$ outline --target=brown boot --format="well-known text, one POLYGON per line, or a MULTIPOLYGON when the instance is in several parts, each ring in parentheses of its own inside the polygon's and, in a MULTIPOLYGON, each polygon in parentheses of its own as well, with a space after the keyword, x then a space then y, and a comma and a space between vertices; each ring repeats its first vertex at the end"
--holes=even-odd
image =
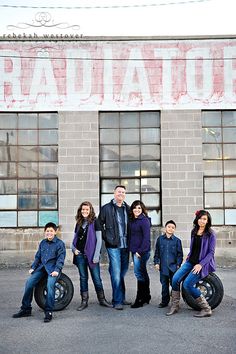
POLYGON ((202 310, 198 313, 194 314, 194 317, 198 317, 201 318, 206 317, 210 317, 212 315, 212 311, 211 308, 208 303, 204 296, 201 295, 201 296, 196 299, 196 301, 198 305, 201 309, 202 310))
POLYGON ((82 292, 81 295, 81 303, 79 307, 78 306, 77 311, 81 311, 85 309, 87 306, 88 308, 88 298, 89 300, 88 292, 82 292))
POLYGON ((100 305, 105 307, 112 308, 113 306, 107 302, 106 298, 105 297, 104 291, 102 290, 98 291, 97 292, 97 297, 100 305))
POLYGON ((179 308, 180 296, 180 291, 176 291, 172 290, 172 301, 170 311, 167 313, 165 314, 168 316, 172 315, 178 312, 179 308))

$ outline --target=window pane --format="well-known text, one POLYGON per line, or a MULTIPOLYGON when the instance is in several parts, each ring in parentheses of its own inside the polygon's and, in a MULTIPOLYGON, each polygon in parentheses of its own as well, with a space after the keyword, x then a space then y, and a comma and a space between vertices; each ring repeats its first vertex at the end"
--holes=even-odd
POLYGON ((58 142, 58 131, 56 130, 43 130, 39 131, 39 144, 42 145, 56 145, 58 142))
POLYGON ((119 113, 100 113, 100 127, 103 128, 118 128, 119 126, 119 113))
POLYGON ((103 205, 110 202, 114 197, 114 196, 113 192, 112 194, 102 194, 101 197, 101 205, 103 205))
POLYGON ((23 194, 36 194, 38 191, 38 185, 37 180, 19 180, 18 183, 18 193, 23 194))
POLYGON ((226 144, 228 142, 232 142, 236 143, 236 128, 232 128, 232 127, 230 128, 223 128, 223 140, 226 144))
POLYGON ((0 178, 0 194, 16 194, 17 192, 17 181, 15 180, 1 180, 0 178))
POLYGON ((225 207, 230 208, 236 208, 236 193, 225 193, 225 207))
POLYGON ((101 129, 100 132, 100 143, 103 144, 119 144, 119 130, 117 129, 101 129))
POLYGON ((38 160, 38 149, 39 148, 35 147, 19 146, 18 149, 18 153, 19 161, 32 161, 34 162, 38 160))
POLYGON ((17 213, 15 212, 0 212, 0 227, 16 227, 17 225, 17 213))
POLYGON ((17 205, 17 196, 15 195, 0 195, 0 208, 1 210, 8 209, 16 209, 17 205))
POLYGON ((160 127, 160 116, 159 112, 141 112, 140 115, 140 126, 143 127, 160 127))
MULTIPOLYGON (((236 144, 228 144, 224 144, 223 149, 223 158, 226 159, 236 159, 236 144)), ((235 142, 236 143, 236 139, 235 142)))
POLYGON ((123 160, 139 160, 140 156, 139 149, 139 145, 121 145, 120 149, 120 159, 123 160))
POLYGON ((17 148, 14 146, 0 146, 0 161, 16 161, 17 159, 17 148))
POLYGON ((223 210, 215 209, 210 209, 209 211, 212 217, 212 224, 215 225, 223 225, 224 223, 224 212, 223 210))
POLYGON ((155 175, 160 176, 160 162, 158 161, 143 161, 141 164, 141 176, 151 176, 155 175))
POLYGON ((12 114, 14 113, 8 114, 2 114, 1 112, 0 117, 0 129, 16 129, 17 127, 17 114, 12 114))
POLYGON ((221 143, 222 141, 222 139, 221 128, 204 128, 203 130, 203 134, 202 138, 204 143, 221 143))
POLYGON ((236 209, 226 209, 225 212, 225 224, 228 225, 236 225, 236 209))
POLYGON ((119 162, 101 162, 100 167, 100 172, 102 177, 117 176, 119 176, 119 162))
POLYGON ((53 195, 43 195, 39 196, 39 208, 42 209, 56 209, 57 207, 57 196, 53 195))
POLYGON ((133 162, 121 162, 120 164, 121 172, 121 176, 131 176, 129 177, 136 176, 140 176, 140 165, 139 161, 135 161, 133 162))
POLYGON ((4 162, 0 162, 0 176, 4 178, 7 177, 15 177, 16 175, 16 163, 4 162))
POLYGON ((37 225, 37 216, 38 212, 36 211, 19 211, 18 214, 18 226, 21 227, 36 227, 37 225))
POLYGON ((138 192, 137 194, 133 193, 134 194, 126 194, 126 196, 125 200, 129 206, 130 205, 131 205, 134 200, 140 200, 140 195, 138 192))
POLYGON ((225 126, 236 126, 236 111, 223 111, 222 114, 222 125, 225 126))
POLYGON ((39 161, 57 161, 58 159, 58 148, 56 147, 44 147, 40 146, 39 149, 39 161))
POLYGON ((45 194, 52 193, 56 193, 57 191, 57 180, 55 179, 45 179, 43 180, 39 180, 39 193, 47 193, 45 194))
POLYGON ((153 209, 155 210, 148 210, 148 215, 151 219, 152 226, 153 225, 160 225, 161 223, 161 214, 160 210, 153 209))
POLYGON ((227 161, 224 161, 224 174, 227 175, 231 176, 235 176, 236 166, 236 160, 231 160, 227 161))
POLYGON ((144 144, 156 144, 160 143, 160 129, 158 128, 154 129, 148 128, 144 129, 141 129, 141 143, 144 144))
POLYGON ((204 186, 205 192, 223 192, 223 178, 205 178, 204 181, 204 186))
POLYGON ((40 227, 44 227, 48 222, 52 222, 58 225, 58 211, 40 211, 39 214, 39 225, 40 227))
POLYGON ((123 144, 139 144, 139 130, 137 129, 121 129, 120 132, 120 143, 123 144))
POLYGON ((144 160, 149 160, 160 159, 160 145, 141 145, 141 159, 144 160))
POLYGON ((100 148, 100 156, 101 160, 119 160, 119 146, 117 145, 102 145, 100 148))
POLYGON ((207 176, 218 176, 222 175, 222 161, 203 161, 204 169, 204 175, 207 176))
POLYGON ((120 184, 118 179, 111 179, 107 180, 102 180, 101 188, 101 192, 104 193, 113 193, 114 191, 115 186, 120 184))
POLYGON ((38 143, 38 134, 37 130, 19 130, 18 133, 18 144, 21 145, 37 145, 38 143))
POLYGON ((224 187, 226 192, 231 192, 236 191, 236 178, 224 178, 224 187))
POLYGON ((37 122, 38 124, 37 118, 37 114, 35 113, 30 113, 32 114, 27 113, 23 113, 18 115, 18 128, 21 129, 37 129, 37 122))
POLYGON ((16 131, 10 130, 0 130, 0 145, 16 145, 17 141, 16 136, 16 131))
POLYGON ((140 191, 140 180, 138 179, 122 179, 121 181, 121 185, 125 185, 126 187, 127 192, 130 193, 135 193, 140 191))
POLYGON ((139 126, 139 116, 137 112, 126 112, 124 113, 120 113, 120 127, 123 128, 138 128, 139 126))
POLYGON ((37 195, 33 195, 27 196, 29 195, 25 195, 21 194, 23 195, 18 195, 18 208, 21 209, 29 209, 27 210, 33 209, 37 209, 38 207, 38 199, 37 195))
POLYGON ((20 162, 18 165, 18 176, 22 178, 29 177, 31 178, 38 177, 38 165, 37 163, 29 162, 20 162))
POLYGON ((202 112, 202 125, 205 126, 221 126, 221 112, 219 111, 210 111, 208 112, 202 112))
POLYGON ((141 181, 141 191, 144 192, 160 192, 160 179, 158 178, 142 178, 141 181))
POLYGON ((39 116, 39 129, 50 129, 54 128, 54 129, 58 128, 58 114, 56 113, 40 113, 39 116))
POLYGON ((222 157, 222 144, 203 144, 203 159, 221 159, 222 157))
POLYGON ((58 167, 57 163, 47 162, 49 163, 41 163, 40 161, 39 166, 39 177, 57 177, 58 173, 58 167))
POLYGON ((142 193, 141 198, 146 207, 155 207, 155 206, 159 207, 160 205, 160 195, 156 193, 157 194, 143 194, 142 193))
POLYGON ((223 208, 223 193, 205 193, 205 208, 214 208, 218 207, 223 208))

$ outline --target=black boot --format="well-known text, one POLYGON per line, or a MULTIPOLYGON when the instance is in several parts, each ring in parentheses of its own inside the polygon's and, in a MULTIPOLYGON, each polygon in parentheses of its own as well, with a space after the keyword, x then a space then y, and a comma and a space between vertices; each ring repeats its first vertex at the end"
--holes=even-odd
POLYGON ((16 318, 27 317, 31 316, 31 310, 32 309, 28 310, 21 309, 20 311, 12 315, 14 316, 11 317, 16 318))
POLYGON ((100 305, 106 307, 112 308, 113 306, 107 302, 106 298, 105 297, 104 290, 100 290, 98 291, 97 292, 97 297, 100 305))
POLYGON ((143 295, 143 303, 149 304, 150 300, 151 300, 150 289, 150 283, 149 279, 144 282, 143 295))
POLYGON ((143 307, 143 292, 144 282, 138 281, 137 284, 137 293, 135 301, 131 306, 131 308, 136 308, 143 307))
POLYGON ((88 298, 89 300, 88 292, 82 292, 81 295, 81 303, 79 307, 78 306, 77 311, 81 311, 85 309, 87 306, 88 308, 88 298))

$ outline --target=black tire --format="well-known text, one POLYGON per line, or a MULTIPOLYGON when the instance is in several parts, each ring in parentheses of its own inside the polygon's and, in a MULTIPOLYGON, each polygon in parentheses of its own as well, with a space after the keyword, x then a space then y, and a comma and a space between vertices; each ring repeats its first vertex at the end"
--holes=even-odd
MULTIPOLYGON (((74 288, 73 284, 71 280, 66 274, 62 273, 61 274, 55 285, 55 300, 54 311, 60 311, 64 309, 64 308, 68 306, 72 299, 74 294, 74 288)), ((46 278, 43 278, 38 284, 34 292, 34 297, 37 304, 40 308, 44 309, 45 305, 46 293, 46 278)))
MULTIPOLYGON (((224 294, 224 290, 223 285, 219 277, 214 273, 210 273, 208 276, 198 282, 196 285, 200 290, 203 296, 205 297, 212 309, 216 308, 221 302, 223 298, 224 294)), ((197 304, 194 298, 182 287, 182 296, 184 300, 187 304, 195 310, 200 310, 200 308, 197 304)))

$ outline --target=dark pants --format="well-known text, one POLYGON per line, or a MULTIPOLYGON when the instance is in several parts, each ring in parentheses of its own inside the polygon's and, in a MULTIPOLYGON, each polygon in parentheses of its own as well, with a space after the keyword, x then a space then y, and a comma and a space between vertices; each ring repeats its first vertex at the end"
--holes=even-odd
POLYGON ((172 283, 172 280, 174 273, 173 273, 170 271, 169 270, 169 275, 164 275, 164 274, 160 272, 160 281, 162 285, 162 293, 161 291, 162 298, 161 302, 164 304, 168 304, 170 300, 170 287, 172 283))

